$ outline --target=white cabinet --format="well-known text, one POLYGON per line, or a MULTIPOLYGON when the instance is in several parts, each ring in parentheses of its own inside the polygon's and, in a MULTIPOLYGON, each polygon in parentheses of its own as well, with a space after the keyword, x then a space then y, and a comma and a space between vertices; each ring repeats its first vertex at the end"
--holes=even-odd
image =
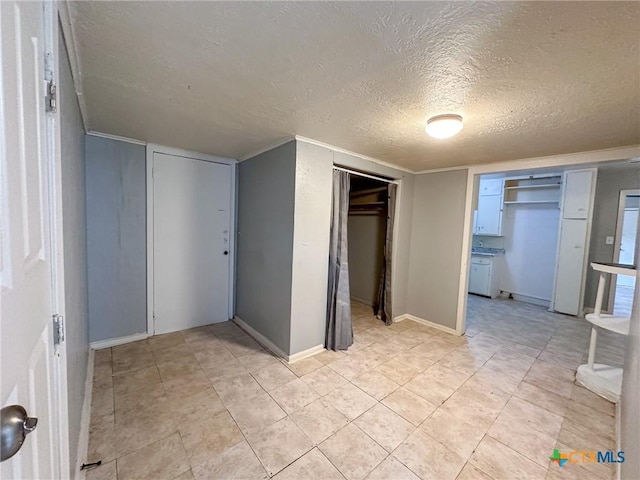
POLYGON ((566 172, 562 200, 562 210, 558 246, 553 303, 553 310, 570 315, 578 315, 582 313, 586 272, 592 212, 592 205, 595 189, 597 169, 587 169, 566 172))
POLYGON ((580 301, 582 286, 584 264, 586 256, 587 221, 580 219, 564 219, 562 224, 560 235, 558 261, 557 266, 554 311, 577 316, 580 312, 580 301))
POLYGON ((479 187, 479 194, 477 210, 474 214, 474 224, 473 233, 477 235, 501 235, 502 218, 503 188, 503 179, 482 179, 481 177, 479 187))
POLYGON ((563 201, 562 218, 567 219, 587 219, 589 215, 589 208, 591 200, 592 186, 594 176, 596 172, 593 170, 566 171, 563 201))
POLYGON ((480 195, 478 202, 478 206, 476 222, 476 229, 475 233, 479 235, 501 235, 502 204, 502 195, 480 195))
POLYGON ((502 195, 503 185, 503 179, 482 179, 481 177, 479 185, 479 195, 502 195))
POLYGON ((468 292, 493 298, 497 296, 499 292, 497 286, 498 268, 494 257, 472 255, 468 290, 468 292))

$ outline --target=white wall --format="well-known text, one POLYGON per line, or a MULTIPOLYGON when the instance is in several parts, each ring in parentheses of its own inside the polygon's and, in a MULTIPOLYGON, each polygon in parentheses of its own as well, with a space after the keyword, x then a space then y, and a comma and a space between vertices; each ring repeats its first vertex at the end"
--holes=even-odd
POLYGON ((386 218, 384 214, 372 215, 357 215, 351 214, 348 219, 348 243, 349 281, 351 298, 367 305, 373 305, 377 296, 383 264, 385 236, 386 230, 386 218))
POLYGON ((290 338, 293 241, 296 165, 296 145, 293 141, 240 163, 238 173, 238 228, 236 272, 236 313, 239 318, 271 341, 284 352, 289 353, 290 338))
POLYGON ((457 312, 462 306, 457 304, 462 264, 462 248, 464 225, 464 214, 467 184, 467 169, 416 175, 414 184, 413 207, 407 298, 407 313, 452 329, 456 328, 457 312))
POLYGON ((89 347, 86 222, 84 139, 84 130, 76 95, 74 89, 69 61, 60 27, 59 48, 59 100, 62 162, 62 210, 63 214, 65 307, 67 371, 69 443, 71 478, 75 476, 81 417, 85 394, 85 384, 89 347))
POLYGON ((146 303, 146 146, 86 135, 85 149, 87 184, 87 226, 90 341, 104 340, 147 332, 146 303))
POLYGON ((503 229, 505 254, 504 259, 504 267, 499 276, 499 288, 504 291, 529 297, 546 302, 551 302, 555 271, 555 267, 560 213, 557 204, 542 205, 530 204, 505 205, 503 215, 503 229))

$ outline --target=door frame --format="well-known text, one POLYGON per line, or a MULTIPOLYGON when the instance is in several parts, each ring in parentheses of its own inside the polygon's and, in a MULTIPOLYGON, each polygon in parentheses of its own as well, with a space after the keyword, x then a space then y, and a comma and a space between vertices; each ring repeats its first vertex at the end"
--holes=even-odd
POLYGON ((235 313, 235 282, 236 248, 237 240, 236 229, 237 222, 236 213, 237 197, 236 193, 237 187, 237 160, 231 158, 211 155, 149 143, 146 147, 146 224, 147 268, 147 335, 152 337, 155 333, 154 303, 154 201, 153 162, 155 153, 163 154, 227 165, 231 167, 231 188, 230 211, 230 250, 229 260, 230 264, 228 278, 229 285, 228 318, 232 319, 235 313))
MULTIPOLYGON (((62 196, 62 159, 60 109, 56 108, 53 112, 45 113, 46 148, 50 151, 48 180, 49 184, 50 246, 51 253, 52 313, 56 313, 64 318, 66 316, 65 301, 64 250, 62 196)), ((58 447, 60 474, 63 479, 67 477, 71 469, 70 462, 68 419, 67 362, 66 341, 62 341, 55 347, 54 354, 56 358, 53 363, 53 392, 56 398, 52 399, 55 406, 52 410, 57 413, 58 447)), ((44 15, 45 81, 52 80, 55 85, 59 87, 59 58, 58 54, 59 32, 59 5, 52 0, 43 0, 44 15)), ((65 339, 67 325, 63 325, 65 339)))
POLYGON ((565 170, 597 167, 597 165, 636 157, 640 152, 640 147, 636 146, 591 151, 507 161, 481 165, 419 171, 418 174, 462 169, 467 171, 467 176, 463 222, 463 232, 460 267, 460 278, 458 286, 458 297, 456 321, 456 335, 463 335, 466 327, 468 277, 469 273, 473 230, 473 210, 479 194, 479 178, 481 174, 497 173, 543 169, 556 169, 563 166, 565 170))
MULTIPOLYGON (((640 189, 623 189, 625 190, 620 190, 616 223, 616 230, 614 240, 614 250, 612 262, 617 263, 619 259, 621 247, 623 222, 626 201, 626 197, 630 195, 640 195, 640 189)), ((607 310, 608 313, 612 313, 614 308, 616 291, 617 275, 611 275, 609 290, 607 310)), ((636 259, 638 255, 636 251, 636 259)))

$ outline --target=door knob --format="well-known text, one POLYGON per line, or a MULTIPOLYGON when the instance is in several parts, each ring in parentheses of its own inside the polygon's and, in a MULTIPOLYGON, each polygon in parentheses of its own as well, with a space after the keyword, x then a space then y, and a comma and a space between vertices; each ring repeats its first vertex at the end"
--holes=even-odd
POLYGON ((0 461, 4 461, 10 458, 19 451, 27 435, 36 428, 38 419, 34 417, 29 417, 25 409, 19 405, 10 405, 2 408, 0 413, 1 421, 1 457, 0 461))
POLYGON ((224 255, 228 255, 228 251, 224 251, 223 253, 224 255))

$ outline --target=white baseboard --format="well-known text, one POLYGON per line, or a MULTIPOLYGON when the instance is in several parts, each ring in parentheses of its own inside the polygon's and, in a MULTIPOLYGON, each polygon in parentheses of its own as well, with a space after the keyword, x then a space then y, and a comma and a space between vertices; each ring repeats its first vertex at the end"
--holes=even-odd
POLYGON ((320 344, 303 351, 288 356, 287 360, 289 363, 293 363, 317 354, 325 350, 324 344, 320 344))
POLYGON ((292 363, 303 359, 321 352, 324 350, 324 345, 318 345, 311 348, 289 356, 271 341, 240 318, 236 316, 232 319, 239 327, 260 344, 277 356, 285 360, 289 363, 292 363))
POLYGON ((81 469, 82 464, 86 461, 88 453, 92 396, 94 369, 94 356, 95 350, 89 349, 87 364, 84 401, 82 407, 80 428, 77 451, 74 480, 86 480, 86 471, 81 469))
POLYGON ((514 293, 513 295, 513 299, 522 302, 536 305, 548 308, 550 307, 550 300, 540 298, 522 294, 518 294, 514 293))
POLYGON ((90 348, 94 350, 98 350, 112 347, 134 342, 142 340, 149 338, 150 334, 146 333, 140 333, 127 336, 97 341, 90 343, 90 348))
POLYGON ((410 314, 405 314, 398 316, 393 319, 394 323, 406 320, 411 320, 418 323, 440 330, 453 335, 459 336, 462 334, 453 329, 430 321, 410 314))
POLYGON ((238 317, 234 315, 233 322, 235 323, 250 336, 260 344, 267 349, 276 355, 286 360, 288 359, 288 355, 266 337, 262 334, 249 325, 244 321, 238 317))

